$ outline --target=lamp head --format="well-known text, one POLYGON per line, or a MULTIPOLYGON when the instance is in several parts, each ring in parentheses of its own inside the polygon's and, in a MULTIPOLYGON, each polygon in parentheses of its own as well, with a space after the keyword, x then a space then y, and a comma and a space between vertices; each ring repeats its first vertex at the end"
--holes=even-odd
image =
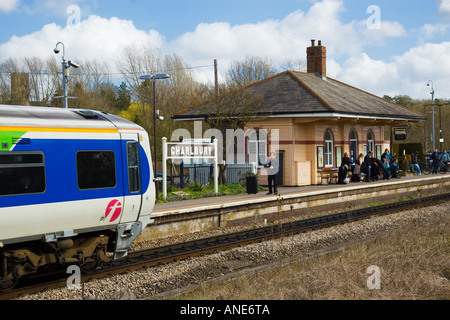
POLYGON ((53 50, 55 54, 59 54, 60 52, 60 51, 56 46, 54 50, 53 50))
POLYGON ((80 65, 74 62, 70 61, 68 62, 69 66, 76 68, 79 68, 80 66, 80 65))

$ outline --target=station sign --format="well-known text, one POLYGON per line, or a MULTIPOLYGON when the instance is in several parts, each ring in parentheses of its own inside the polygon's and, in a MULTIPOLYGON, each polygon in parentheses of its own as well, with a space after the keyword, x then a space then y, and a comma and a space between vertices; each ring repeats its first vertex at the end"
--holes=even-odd
POLYGON ((177 143, 167 143, 167 159, 173 159, 196 158, 212 158, 212 159, 216 158, 216 149, 215 145, 211 143, 207 144, 203 144, 177 143))
POLYGON ((185 159, 189 158, 214 159, 214 190, 215 194, 219 194, 218 183, 219 170, 218 167, 218 157, 219 155, 218 140, 214 139, 212 143, 208 143, 204 141, 192 140, 179 143, 167 142, 167 138, 162 138, 163 159, 163 196, 165 201, 167 198, 167 160, 172 159, 185 159))
POLYGON ((394 133, 395 140, 400 141, 406 140, 407 134, 407 128, 395 128, 393 129, 394 133))

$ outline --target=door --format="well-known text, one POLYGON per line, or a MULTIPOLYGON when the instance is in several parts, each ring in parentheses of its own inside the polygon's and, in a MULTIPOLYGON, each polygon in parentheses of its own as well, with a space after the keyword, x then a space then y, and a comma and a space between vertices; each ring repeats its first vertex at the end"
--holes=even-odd
POLYGON ((140 152, 140 143, 139 134, 121 134, 122 141, 123 185, 124 196, 123 201, 123 213, 121 223, 136 221, 138 219, 141 208, 142 200, 141 175, 140 152))
POLYGON ((284 186, 284 158, 285 152, 283 149, 282 151, 278 151, 278 153, 277 157, 279 161, 279 171, 277 177, 277 185, 280 186, 284 186))

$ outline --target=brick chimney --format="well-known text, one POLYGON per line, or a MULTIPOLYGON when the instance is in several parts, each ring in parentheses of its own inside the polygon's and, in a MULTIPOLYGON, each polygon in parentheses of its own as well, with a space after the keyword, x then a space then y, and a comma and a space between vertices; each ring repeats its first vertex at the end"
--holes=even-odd
POLYGON ((319 39, 317 47, 315 44, 315 40, 311 40, 311 47, 307 47, 307 72, 310 73, 319 74, 322 78, 326 78, 326 47, 322 46, 321 40, 319 39))

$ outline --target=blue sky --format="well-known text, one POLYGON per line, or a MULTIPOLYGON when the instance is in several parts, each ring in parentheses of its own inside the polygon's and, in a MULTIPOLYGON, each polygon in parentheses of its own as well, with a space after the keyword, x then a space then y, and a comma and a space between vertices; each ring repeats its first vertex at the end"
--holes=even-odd
MULTIPOLYGON (((442 98, 450 98, 450 0, 285 0, 279 1, 265 0, 56 0, 0 0, 0 62, 12 57, 34 56, 49 57, 56 42, 64 41, 68 56, 75 60, 119 60, 125 48, 147 46, 169 54, 176 53, 190 66, 210 65, 215 58, 219 61, 220 71, 224 73, 232 61, 242 59, 248 56, 259 56, 273 60, 277 65, 282 65, 288 60, 300 59, 305 63, 306 47, 310 45, 310 39, 321 39, 328 51, 328 75, 332 77, 378 95, 388 94, 392 95, 406 94, 416 98, 429 98, 429 89, 425 86, 428 80, 433 80, 437 94, 442 98), (66 11, 74 5, 79 9, 79 13, 66 11), (368 11, 374 4, 379 12, 368 11), (69 19, 77 16, 79 20, 69 19), (374 22, 381 22, 375 27, 374 22)), ((198 70, 201 81, 212 81, 212 70, 198 70)))

